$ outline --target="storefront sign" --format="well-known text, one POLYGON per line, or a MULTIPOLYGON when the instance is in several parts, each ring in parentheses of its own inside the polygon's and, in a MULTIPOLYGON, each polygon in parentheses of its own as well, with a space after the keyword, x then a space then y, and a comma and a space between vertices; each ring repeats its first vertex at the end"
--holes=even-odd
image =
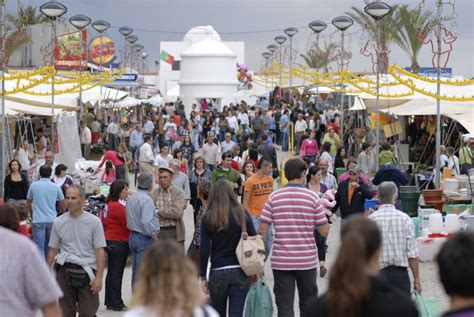
POLYGON ((89 50, 89 57, 90 61, 98 65, 102 64, 103 65, 107 65, 111 63, 115 59, 116 55, 116 51, 115 44, 111 38, 103 36, 95 37, 90 43, 89 50), (102 50, 102 55, 101 53, 102 50))
POLYGON ((134 73, 124 73, 122 76, 115 80, 117 82, 135 82, 138 78, 138 74, 134 73))
POLYGON ((87 55, 87 30, 83 30, 78 32, 70 33, 61 35, 56 37, 54 50, 55 66, 59 69, 79 69, 81 66, 81 61, 84 68, 86 64, 87 55), (81 40, 81 32, 82 32, 82 43, 81 40))

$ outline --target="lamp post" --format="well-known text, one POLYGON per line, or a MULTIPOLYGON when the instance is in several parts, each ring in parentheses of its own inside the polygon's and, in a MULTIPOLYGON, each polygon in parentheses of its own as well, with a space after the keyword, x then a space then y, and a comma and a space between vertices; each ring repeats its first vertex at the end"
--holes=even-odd
MULTIPOLYGON (((320 33, 326 29, 327 28, 327 24, 323 21, 319 20, 315 20, 315 21, 310 22, 308 26, 312 31, 316 33, 317 38, 316 42, 316 46, 319 53, 319 45, 320 33)), ((318 109, 319 103, 319 82, 316 87, 316 94, 317 92, 316 101, 316 109, 318 109)), ((319 67, 317 67, 317 71, 319 72, 319 67)))
MULTIPOLYGON (((127 26, 124 26, 119 28, 119 32, 124 36, 125 40, 125 48, 124 46, 125 53, 125 58, 126 56, 127 54, 127 36, 129 36, 132 32, 133 34, 133 29, 127 26)), ((126 59, 127 61, 126 57, 125 59, 124 64, 125 69, 127 66, 126 59)))
MULTIPOLYGON (((75 28, 79 30, 80 36, 80 45, 81 49, 80 54, 80 60, 79 71, 80 77, 82 80, 83 66, 82 64, 83 60, 84 51, 83 40, 83 33, 82 31, 91 23, 91 19, 84 15, 80 14, 74 16, 69 19, 69 21, 75 28)), ((80 115, 79 117, 81 122, 83 119, 84 113, 84 109, 82 101, 82 82, 80 83, 79 92, 79 98, 80 115)))
POLYGON ((149 55, 148 53, 144 52, 143 51, 141 55, 142 59, 142 72, 145 72, 146 68, 145 65, 145 61, 149 55))
POLYGON ((376 30, 376 45, 377 49, 376 56, 376 171, 379 167, 379 157, 380 135, 380 99, 379 95, 380 85, 380 72, 381 72, 380 55, 381 50, 380 43, 380 36, 381 32, 382 20, 386 15, 390 13, 392 9, 389 5, 382 2, 372 2, 367 5, 364 10, 368 15, 374 19, 377 27, 376 30))
POLYGON ((136 35, 132 34, 126 37, 126 39, 130 46, 130 68, 132 72, 133 70, 133 52, 132 45, 136 43, 138 41, 138 37, 136 35))
MULTIPOLYGON (((282 46, 287 39, 285 36, 281 35, 274 37, 275 43, 276 41, 279 45, 279 60, 280 68, 282 65, 282 46)), ((280 70, 279 78, 279 82, 280 90, 282 89, 282 71, 280 70)))
POLYGON ((271 44, 267 46, 268 51, 272 54, 272 65, 271 72, 272 90, 273 90, 274 81, 273 77, 274 73, 274 70, 273 65, 275 57, 275 53, 278 49, 278 46, 274 44, 271 44))
MULTIPOLYGON (((136 62, 137 74, 139 74, 139 60, 138 58, 140 53, 144 48, 144 46, 140 44, 134 44, 132 47, 132 48, 135 52, 136 62)), ((137 96, 139 99, 140 89, 140 85, 138 88, 138 96, 137 96)))
POLYGON ((289 97, 289 101, 291 104, 292 96, 292 82, 293 84, 292 77, 292 58, 293 60, 292 51, 292 42, 293 36, 294 36, 298 33, 298 29, 294 27, 289 27, 284 30, 284 33, 289 37, 290 41, 290 59, 289 63, 290 73, 290 84, 289 97))
MULTIPOLYGON (((56 33, 56 20, 67 12, 67 7, 60 3, 55 1, 51 1, 44 4, 40 7, 40 12, 51 20, 52 25, 51 38, 51 43, 52 47, 51 54, 51 58, 50 62, 53 67, 55 66, 54 57, 54 52, 56 33)), ((52 78, 51 89, 51 111, 52 115, 51 136, 51 149, 54 150, 55 138, 55 117, 54 113, 55 103, 55 97, 54 90, 55 88, 54 83, 55 77, 53 74, 52 78)))
MULTIPOLYGON (((92 27, 99 33, 100 39, 99 63, 99 72, 102 73, 103 71, 103 45, 102 41, 103 39, 103 35, 110 26, 110 25, 107 21, 101 20, 99 20, 92 23, 92 27)), ((101 107, 103 97, 102 86, 104 85, 100 85, 100 87, 99 110, 101 107)))
MULTIPOLYGON (((265 68, 267 72, 268 70, 269 65, 268 67, 269 58, 272 57, 273 54, 267 51, 263 53, 262 52, 262 56, 265 60, 265 68)), ((265 76, 265 91, 268 92, 268 77, 266 73, 265 76)))
POLYGON ((5 169, 6 169, 5 162, 7 158, 6 151, 7 148, 6 143, 6 126, 5 101, 5 67, 6 67, 4 59, 5 59, 5 42, 3 34, 4 34, 4 10, 5 0, 0 0, 0 38, 1 43, 0 58, 0 76, 2 77, 1 82, 1 93, 2 91, 1 100, 1 131, 0 129, 1 137, 1 145, 2 147, 0 153, 1 153, 0 162, 1 175, 0 176, 1 187, 0 192, 3 196, 4 189, 5 169))
MULTIPOLYGON (((345 30, 346 30, 353 25, 354 21, 349 17, 345 16, 338 16, 332 20, 332 24, 340 31, 341 31, 341 59, 342 67, 344 67, 344 34, 345 30)), ((344 145, 344 119, 345 115, 344 102, 344 95, 345 94, 341 93, 341 130, 340 128, 341 136, 341 140, 344 145)), ((344 87, 343 83, 341 87, 344 87)))

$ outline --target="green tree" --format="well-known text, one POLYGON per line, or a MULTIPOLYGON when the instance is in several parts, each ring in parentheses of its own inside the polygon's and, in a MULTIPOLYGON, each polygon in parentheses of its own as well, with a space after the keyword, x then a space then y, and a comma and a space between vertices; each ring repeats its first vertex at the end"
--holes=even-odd
POLYGON ((406 53, 410 60, 412 69, 415 73, 419 72, 418 56, 423 46, 426 39, 437 24, 437 21, 432 11, 428 10, 423 10, 420 6, 414 9, 410 9, 406 6, 400 6, 396 12, 392 21, 393 25, 389 28, 394 31, 390 33, 391 40, 406 53))
POLYGON ((28 28, 32 25, 47 21, 47 18, 37 11, 37 7, 32 5, 25 6, 18 0, 18 10, 15 14, 9 13, 6 16, 6 29, 8 32, 5 41, 5 65, 8 65, 10 59, 14 52, 22 48, 27 44, 31 42, 31 39, 29 35, 28 28))
POLYGON ((313 43, 312 47, 304 54, 299 54, 303 59, 309 68, 313 68, 317 70, 323 70, 326 72, 330 72, 330 64, 335 61, 335 57, 333 53, 335 49, 338 45, 332 42, 326 42, 323 49, 317 47, 316 43, 313 43))
MULTIPOLYGON (((385 72, 389 64, 389 51, 388 47, 392 37, 392 32, 397 32, 391 27, 387 27, 388 25, 393 26, 393 17, 395 12, 398 8, 397 6, 393 6, 391 11, 388 15, 383 18, 382 32, 380 38, 380 59, 384 68, 383 72, 385 72)), ((351 11, 345 13, 354 20, 358 24, 362 27, 367 34, 373 43, 377 43, 377 37, 378 27, 376 21, 367 14, 365 12, 363 8, 351 7, 351 11)), ((364 0, 364 6, 371 2, 368 0, 364 0)))

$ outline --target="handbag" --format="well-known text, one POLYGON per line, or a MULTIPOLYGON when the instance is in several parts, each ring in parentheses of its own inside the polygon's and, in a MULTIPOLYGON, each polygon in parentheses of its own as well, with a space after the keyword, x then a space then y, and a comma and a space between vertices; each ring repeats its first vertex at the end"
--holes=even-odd
POLYGON ((247 276, 258 275, 264 271, 265 249, 263 239, 261 235, 249 236, 247 231, 246 212, 242 210, 243 215, 242 220, 242 232, 241 237, 236 249, 236 255, 242 270, 244 271, 247 276))
POLYGON ((248 292, 244 308, 244 317, 271 317, 273 314, 273 304, 271 295, 269 287, 265 277, 262 277, 252 286, 248 292))
POLYGON ((88 285, 89 279, 88 274, 81 268, 65 268, 66 275, 67 281, 68 286, 74 289, 80 289, 84 288, 88 285))
POLYGON ((415 303, 419 312, 419 316, 422 317, 438 317, 440 316, 440 312, 438 303, 436 299, 434 298, 430 298, 424 297, 418 293, 416 291, 415 294, 415 303))

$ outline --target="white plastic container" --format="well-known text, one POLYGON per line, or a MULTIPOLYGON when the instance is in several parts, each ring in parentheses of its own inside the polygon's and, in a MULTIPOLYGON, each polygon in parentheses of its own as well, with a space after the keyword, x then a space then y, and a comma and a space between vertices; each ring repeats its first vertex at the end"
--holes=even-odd
POLYGON ((443 224, 442 215, 440 214, 431 214, 429 217, 429 230, 431 234, 438 234, 442 232, 443 228, 443 224))
POLYGON ((460 230, 460 225, 459 216, 456 214, 447 214, 445 220, 445 229, 448 234, 454 233, 460 230))
POLYGON ((419 253, 419 260, 422 262, 429 262, 434 260, 434 258, 438 253, 442 245, 446 240, 446 238, 435 238, 419 237, 421 238, 417 238, 418 249, 419 253))

